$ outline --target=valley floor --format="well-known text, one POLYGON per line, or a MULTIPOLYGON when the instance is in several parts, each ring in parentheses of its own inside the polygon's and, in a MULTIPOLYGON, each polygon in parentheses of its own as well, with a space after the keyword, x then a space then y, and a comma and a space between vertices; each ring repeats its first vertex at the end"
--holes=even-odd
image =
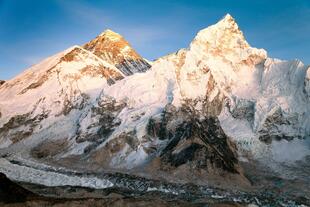
MULTIPOLYGON (((63 176, 67 176, 67 180, 76 179, 88 183, 88 187, 67 185, 57 186, 49 186, 25 182, 12 182, 2 174, 2 180, 0 186, 0 202, 1 206, 98 206, 197 206, 217 206, 221 207, 244 206, 252 207, 259 206, 271 207, 275 206, 292 207, 303 207, 310 206, 310 201, 305 194, 306 184, 300 183, 296 181, 288 181, 270 177, 269 183, 267 179, 260 185, 265 185, 265 190, 245 191, 217 188, 204 185, 186 184, 171 183, 157 180, 147 179, 137 176, 119 173, 102 173, 98 174, 71 172, 56 172, 63 176), (101 181, 105 179, 105 184, 110 183, 110 185, 105 187, 99 185, 103 183, 92 184, 94 177, 101 181), (278 187, 270 184, 277 183, 278 187), (91 178, 93 180, 86 180, 91 178)), ((1 165, 6 163, 6 170, 9 166, 14 167, 16 173, 19 168, 24 170, 19 172, 26 178, 32 170, 37 176, 44 175, 55 175, 51 169, 35 169, 14 161, 6 162, 2 159, 1 165)), ((253 182, 261 181, 263 175, 258 174, 254 177, 250 177, 253 182)), ((61 177, 56 176, 54 180, 56 182, 61 177)), ((11 172, 13 174, 13 167, 11 172)), ((251 170, 256 171, 256 169, 251 170)))

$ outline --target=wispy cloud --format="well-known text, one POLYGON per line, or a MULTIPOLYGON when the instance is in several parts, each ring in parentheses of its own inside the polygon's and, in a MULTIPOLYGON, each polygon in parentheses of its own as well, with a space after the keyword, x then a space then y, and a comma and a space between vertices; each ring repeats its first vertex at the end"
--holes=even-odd
POLYGON ((87 24, 92 27, 100 28, 103 30, 109 28, 117 32, 129 34, 131 36, 138 37, 139 41, 138 42, 144 43, 150 39, 157 39, 168 34, 165 29, 160 27, 155 27, 154 25, 150 25, 140 24, 136 21, 134 25, 129 23, 123 18, 118 15, 103 8, 98 8, 84 2, 83 3, 76 1, 58 1, 59 5, 64 9, 70 14, 72 19, 81 24, 87 24))
POLYGON ((35 56, 31 55, 29 56, 25 55, 27 56, 22 56, 20 59, 21 62, 25 63, 25 65, 33 65, 37 63, 44 58, 46 57, 42 56, 37 55, 39 56, 35 56))
POLYGON ((77 22, 82 23, 91 24, 95 26, 101 26, 108 23, 109 22, 111 22, 110 14, 102 8, 98 8, 90 5, 86 3, 82 3, 78 1, 68 1, 58 0, 57 2, 60 7, 61 7, 67 12, 71 15, 72 19, 76 21, 77 22))
MULTIPOLYGON (((134 47, 140 49, 141 51, 145 49, 151 45, 156 44, 156 42, 160 42, 163 38, 166 38, 174 32, 176 27, 168 28, 161 26, 157 22, 148 24, 136 22, 131 22, 127 19, 117 13, 108 11, 103 8, 98 8, 84 2, 62 1, 58 1, 59 5, 65 10, 70 17, 72 19, 79 24, 86 24, 87 26, 92 28, 90 32, 97 31, 103 32, 102 31, 108 28, 123 35, 134 47)), ((175 27, 179 22, 174 22, 175 27)), ((160 16, 158 21, 161 21, 160 16)))

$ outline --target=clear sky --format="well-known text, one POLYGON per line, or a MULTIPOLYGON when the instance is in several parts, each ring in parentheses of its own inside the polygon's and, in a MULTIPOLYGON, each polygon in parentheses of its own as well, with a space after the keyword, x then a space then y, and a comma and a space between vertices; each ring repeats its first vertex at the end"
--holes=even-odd
POLYGON ((283 59, 301 59, 305 64, 310 64, 310 0, 169 0, 91 0, 87 1, 77 0, 0 0, 0 79, 10 79, 28 67, 47 57, 76 44, 83 44, 98 35, 105 29, 109 28, 123 35, 140 54, 146 58, 152 60, 187 46, 199 30, 215 23, 228 12, 235 18, 249 43, 253 46, 266 49, 271 57, 283 59))

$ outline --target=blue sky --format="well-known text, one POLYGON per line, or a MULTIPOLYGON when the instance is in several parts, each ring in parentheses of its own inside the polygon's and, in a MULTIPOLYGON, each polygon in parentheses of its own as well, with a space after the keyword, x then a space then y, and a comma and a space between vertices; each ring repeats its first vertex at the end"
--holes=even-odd
POLYGON ((83 44, 98 35, 105 29, 109 28, 123 35, 142 56, 152 60, 187 46, 199 30, 215 23, 228 12, 235 18, 249 43, 253 46, 266 49, 271 57, 283 59, 301 59, 305 64, 310 64, 310 0, 219 0, 213 1, 201 0, 118 0, 85 1, 79 0, 0 0, 0 79, 10 79, 28 67, 47 57, 76 44, 83 44))

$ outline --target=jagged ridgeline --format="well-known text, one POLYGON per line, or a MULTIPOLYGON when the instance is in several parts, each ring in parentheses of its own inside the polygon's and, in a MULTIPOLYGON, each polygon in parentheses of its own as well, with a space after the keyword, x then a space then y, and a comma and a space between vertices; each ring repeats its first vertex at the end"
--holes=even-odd
MULTIPOLYGON (((0 155, 6 158, 1 158, 0 171, 6 173, 11 179, 50 185, 47 178, 43 180, 38 176, 38 172, 46 167, 62 166, 66 170, 86 170, 100 172, 109 170, 167 179, 194 182, 211 182, 212 178, 219 177, 218 182, 232 180, 249 184, 245 177, 241 161, 253 164, 257 162, 284 176, 290 176, 292 172, 278 167, 284 161, 288 167, 301 162, 309 155, 310 115, 310 68, 297 60, 287 61, 269 58, 265 50, 251 47, 235 21, 229 14, 217 23, 200 31, 187 48, 160 58, 153 62, 149 62, 138 54, 120 34, 107 30, 83 46, 74 46, 46 59, 12 79, 0 84, 0 155), (24 165, 14 165, 7 160, 16 160, 24 165)), ((68 185, 82 185, 79 179, 75 177, 64 182, 68 185)), ((57 175, 61 181, 63 177, 60 171, 57 175)))

